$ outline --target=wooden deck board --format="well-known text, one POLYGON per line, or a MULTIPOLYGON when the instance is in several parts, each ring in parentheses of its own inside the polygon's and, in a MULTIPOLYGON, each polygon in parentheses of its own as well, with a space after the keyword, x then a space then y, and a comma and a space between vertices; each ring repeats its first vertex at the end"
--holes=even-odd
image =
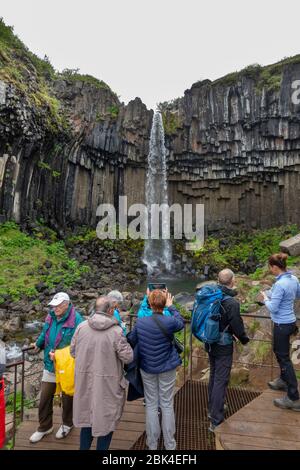
MULTIPOLYGON (((80 429, 73 428, 71 432, 66 438, 59 440, 55 438, 55 434, 61 423, 61 409, 58 407, 54 407, 53 418, 54 429, 53 433, 43 438, 39 443, 33 444, 29 442, 30 435, 36 430, 38 421, 37 416, 37 410, 30 410, 25 413, 24 420, 18 428, 16 435, 15 450, 75 450, 79 448, 79 443, 80 429)), ((125 408, 120 422, 113 436, 110 449, 115 450, 119 449, 122 450, 130 449, 132 446, 145 430, 145 411, 141 399, 134 402, 126 402, 125 408)), ((96 439, 95 438, 91 448, 94 448, 96 439)))
POLYGON ((215 429, 216 441, 216 447, 220 450, 242 450, 246 449, 269 450, 283 450, 300 449, 300 413, 294 412, 290 410, 284 410, 274 406, 273 401, 275 398, 282 397, 283 393, 270 390, 266 390, 260 396, 256 398, 234 414, 219 426, 215 429))
MULTIPOLYGON (((254 393, 251 398, 247 390, 237 388, 228 390, 228 400, 230 416, 225 422, 216 429, 216 449, 247 450, 275 450, 279 449, 288 450, 294 449, 300 450, 300 414, 292 411, 279 409, 273 405, 274 398, 282 396, 283 392, 276 392, 268 390, 260 395, 254 393)), ((179 450, 210 450, 215 448, 215 441, 208 432, 207 407, 207 384, 196 381, 185 384, 175 397, 175 408, 177 427, 176 437, 179 450)), ((61 423, 61 409, 56 407, 54 411, 54 433, 46 437, 37 444, 30 444, 29 439, 30 435, 37 429, 37 410, 30 410, 25 412, 25 421, 18 427, 15 449, 32 450, 75 450, 79 448, 79 438, 80 430, 74 428, 65 439, 59 440, 55 439, 55 433, 61 423)), ((145 449, 145 411, 142 401, 127 403, 121 420, 114 434, 110 449, 115 450, 138 449, 145 449)), ((95 439, 91 448, 95 448, 95 439)), ((160 442, 160 448, 164 448, 160 442)))

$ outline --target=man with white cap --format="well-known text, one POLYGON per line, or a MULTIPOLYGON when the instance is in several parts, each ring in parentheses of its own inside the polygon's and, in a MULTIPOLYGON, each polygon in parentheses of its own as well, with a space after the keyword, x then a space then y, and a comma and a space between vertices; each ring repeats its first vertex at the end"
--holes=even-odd
MULTIPOLYGON (((56 388, 56 380, 53 359, 55 350, 63 348, 70 345, 73 336, 77 327, 83 320, 81 316, 75 309, 71 302, 68 294, 64 292, 58 292, 52 299, 48 305, 50 306, 50 311, 46 318, 43 329, 34 346, 37 350, 44 349, 44 369, 42 379, 41 393, 39 407, 39 426, 36 432, 30 438, 30 442, 35 443, 39 441, 46 435, 52 433, 53 429, 53 400, 56 388)), ((62 424, 56 434, 56 438, 60 439, 68 435, 73 425, 73 397, 62 394, 62 424)))

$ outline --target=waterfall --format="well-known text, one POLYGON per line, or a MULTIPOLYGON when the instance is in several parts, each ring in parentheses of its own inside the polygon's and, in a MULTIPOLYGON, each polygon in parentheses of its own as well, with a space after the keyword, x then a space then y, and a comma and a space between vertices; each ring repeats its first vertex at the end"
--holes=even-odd
MULTIPOLYGON (((155 113, 153 119, 150 140, 150 147, 148 157, 148 163, 146 179, 145 196, 148 213, 148 222, 151 223, 151 206, 154 204, 168 204, 168 190, 167 179, 166 156, 166 152, 164 140, 164 131, 161 113, 155 113)), ((148 238, 145 242, 144 255, 143 260, 147 267, 148 275, 163 272, 169 272, 172 267, 172 248, 170 239, 163 239, 161 231, 159 239, 151 239, 150 234, 150 226, 149 224, 148 234, 148 238)), ((169 231, 169 217, 167 213, 162 213, 161 222, 161 226, 163 230, 169 231)))

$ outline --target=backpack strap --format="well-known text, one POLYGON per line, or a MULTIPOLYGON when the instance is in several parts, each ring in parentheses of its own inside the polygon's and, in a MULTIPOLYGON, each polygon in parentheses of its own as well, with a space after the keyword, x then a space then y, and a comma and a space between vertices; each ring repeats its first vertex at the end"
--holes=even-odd
POLYGON ((157 315, 153 313, 152 317, 155 322, 161 331, 168 340, 173 344, 173 338, 170 338, 170 336, 164 326, 161 324, 156 316, 157 315))
MULTIPOLYGON (((223 301, 227 300, 232 298, 232 297, 228 295, 224 295, 221 302, 221 306, 223 310, 223 312, 227 313, 226 312, 226 311, 223 305, 222 304, 223 301)), ((230 325, 229 322, 227 326, 226 326, 222 332, 223 333, 227 331, 229 329, 230 325)))

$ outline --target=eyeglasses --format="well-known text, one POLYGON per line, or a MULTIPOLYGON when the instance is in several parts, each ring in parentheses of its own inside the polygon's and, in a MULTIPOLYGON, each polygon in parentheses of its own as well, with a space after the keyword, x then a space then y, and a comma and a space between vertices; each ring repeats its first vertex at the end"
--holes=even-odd
POLYGON ((62 303, 54 307, 53 306, 53 310, 57 311, 55 310, 61 310, 66 306, 65 303, 65 302, 62 303))

